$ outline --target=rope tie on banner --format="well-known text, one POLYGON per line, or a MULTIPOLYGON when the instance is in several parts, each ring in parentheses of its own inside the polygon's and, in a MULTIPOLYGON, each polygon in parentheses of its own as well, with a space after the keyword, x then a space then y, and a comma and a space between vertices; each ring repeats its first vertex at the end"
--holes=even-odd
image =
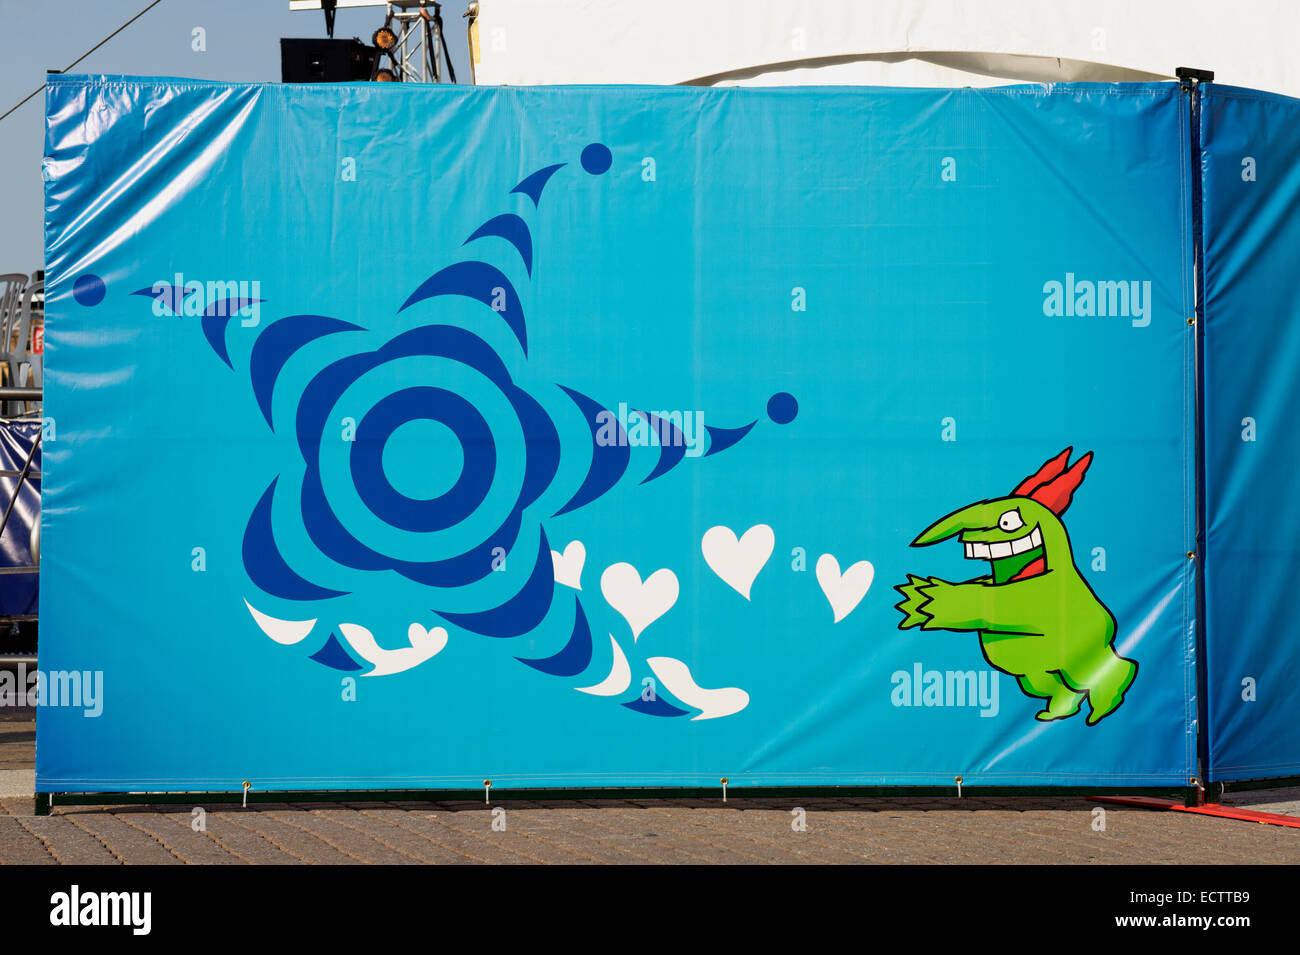
POLYGON ((725 804, 727 800, 727 787, 729 780, 725 776, 720 779, 720 784, 722 788, 722 800, 725 804))
POLYGON ((958 799, 962 798, 962 791, 963 777, 959 775, 954 777, 957 790, 958 799))
POLYGON ((247 801, 248 793, 252 785, 250 781, 246 781, 242 782, 243 796, 242 808, 247 808, 247 801))
POLYGON ((489 779, 484 779, 483 784, 485 795, 485 804, 490 804, 490 790, 493 782, 489 779))

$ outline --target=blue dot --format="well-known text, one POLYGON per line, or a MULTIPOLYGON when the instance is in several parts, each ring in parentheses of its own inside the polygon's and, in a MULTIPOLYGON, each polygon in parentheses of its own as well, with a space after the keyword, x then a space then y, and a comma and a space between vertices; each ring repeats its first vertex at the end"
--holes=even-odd
POLYGON ((454 431, 445 424, 431 419, 414 418, 398 426, 388 437, 381 454, 382 468, 389 481, 399 493, 416 500, 432 500, 446 493, 456 482, 464 468, 463 446, 454 431))
POLYGON ((612 164, 612 154, 608 147, 599 143, 592 143, 584 148, 581 154, 581 163, 586 172, 593 175, 600 175, 608 171, 612 164))
POLYGON ((767 413, 771 420, 779 424, 786 424, 794 420, 798 413, 798 403, 794 396, 785 392, 780 392, 773 395, 769 400, 767 406, 767 413))
POLYGON ((92 307, 98 305, 105 296, 106 290, 105 285, 101 278, 96 275, 88 273, 82 275, 75 281, 73 291, 74 299, 83 306, 92 307))

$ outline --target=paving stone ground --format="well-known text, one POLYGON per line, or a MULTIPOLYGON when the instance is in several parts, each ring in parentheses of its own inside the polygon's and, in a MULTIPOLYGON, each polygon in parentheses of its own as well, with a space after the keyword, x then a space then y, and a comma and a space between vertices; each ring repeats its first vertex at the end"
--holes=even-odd
POLYGON ((0 705, 0 770, 27 771, 33 769, 35 758, 35 718, 33 709, 28 707, 19 708, 8 705, 0 705))
POLYGON ((208 806, 198 832, 192 806, 57 807, 49 817, 34 817, 31 798, 0 798, 0 864, 319 864, 632 863, 637 864, 750 863, 1169 863, 1173 864, 1300 863, 1300 830, 1178 813, 1108 807, 1105 832, 1093 830, 1095 804, 1081 799, 1027 797, 946 799, 890 798, 800 799, 796 805, 806 812, 806 832, 791 828, 796 801, 732 797, 725 806, 719 799, 504 801, 502 817, 481 802, 268 804, 262 807, 208 806))
MULTIPOLYGON (((55 806, 50 816, 36 817, 31 795, 0 795, 0 864, 330 864, 629 863, 633 864, 908 863, 1300 864, 1300 830, 1182 813, 1105 806, 1105 831, 1094 830, 1096 803, 1073 797, 937 798, 748 798, 733 792, 725 805, 720 799, 502 800, 489 807, 480 800, 457 802, 280 803, 253 805, 55 806), (807 829, 796 832, 794 809, 804 810, 807 829)), ((34 724, 0 714, 0 773, 30 773, 34 757, 34 724)), ((1300 813, 1300 789, 1228 793, 1223 802, 1257 810, 1300 813)))

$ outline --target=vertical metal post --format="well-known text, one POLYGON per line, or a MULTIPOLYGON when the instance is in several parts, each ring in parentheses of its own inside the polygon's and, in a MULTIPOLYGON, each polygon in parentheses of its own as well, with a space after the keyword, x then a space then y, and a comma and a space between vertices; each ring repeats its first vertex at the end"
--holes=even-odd
POLYGON ((1204 413, 1205 402, 1204 379, 1205 316, 1204 312, 1203 207, 1201 167, 1202 84, 1214 80, 1214 72, 1181 67, 1175 70, 1189 104, 1187 147, 1189 152, 1194 312, 1189 320, 1193 327, 1194 355, 1195 465, 1195 552, 1188 556, 1194 560, 1195 589, 1196 723, 1197 776, 1189 782, 1199 798, 1202 784, 1210 781, 1210 727, 1209 723, 1205 591, 1207 566, 1206 543, 1206 467, 1204 413))
POLYGON ((470 2, 462 18, 467 19, 467 48, 470 65, 471 84, 476 86, 476 64, 478 57, 478 48, 479 38, 477 26, 479 7, 477 2, 470 2))

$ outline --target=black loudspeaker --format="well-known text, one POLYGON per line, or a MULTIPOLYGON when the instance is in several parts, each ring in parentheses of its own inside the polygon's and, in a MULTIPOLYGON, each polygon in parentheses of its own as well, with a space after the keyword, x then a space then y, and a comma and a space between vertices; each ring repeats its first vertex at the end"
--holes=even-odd
POLYGON ((282 81, 286 83, 321 82, 345 82, 370 79, 377 51, 355 39, 281 38, 282 81))

